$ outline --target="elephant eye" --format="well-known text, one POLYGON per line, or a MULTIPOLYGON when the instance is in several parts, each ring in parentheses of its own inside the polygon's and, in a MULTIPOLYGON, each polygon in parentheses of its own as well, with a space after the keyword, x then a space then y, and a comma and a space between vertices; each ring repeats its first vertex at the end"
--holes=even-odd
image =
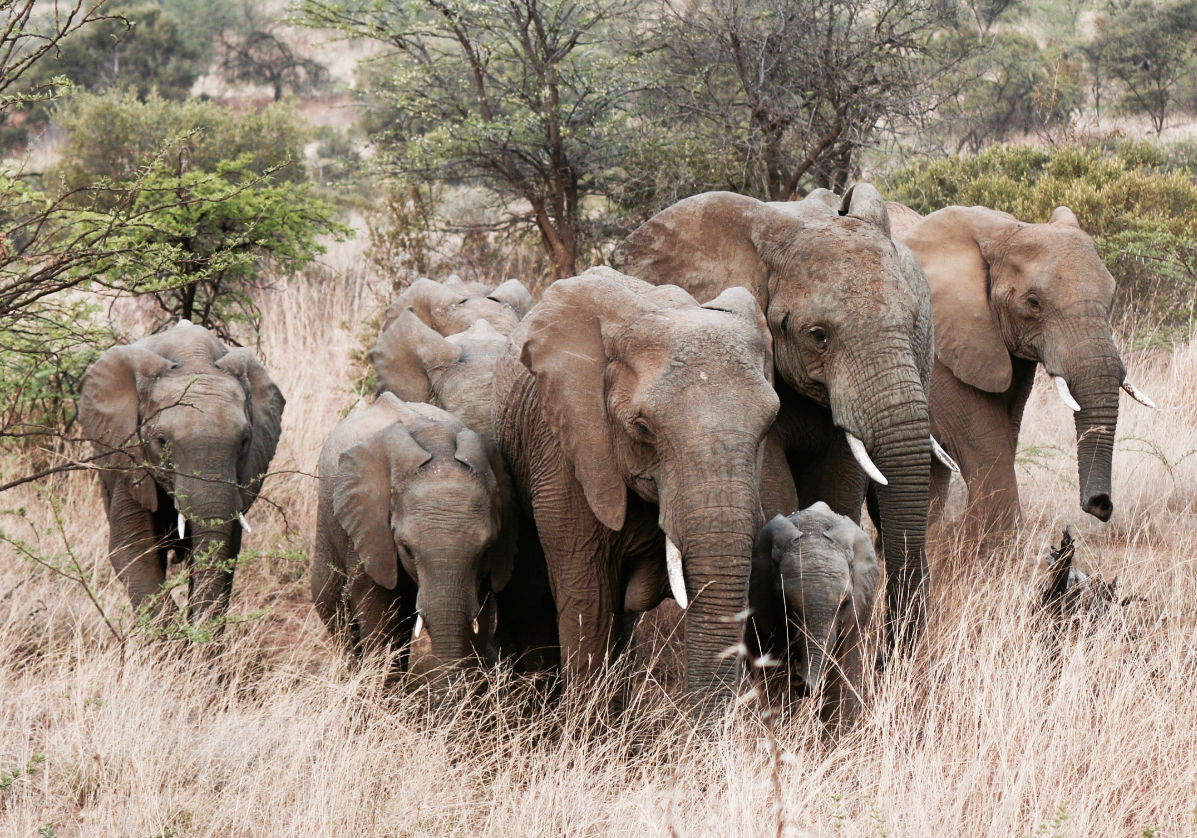
POLYGON ((827 334, 824 329, 817 327, 810 328, 810 333, 818 349, 822 351, 826 349, 828 345, 828 339, 827 334))
POLYGON ((1032 295, 1026 298, 1028 303, 1032 308, 1036 310, 1040 309, 1041 305, 1040 300, 1036 296, 1032 295))
POLYGON ((638 435, 645 439, 651 437, 652 433, 650 426, 642 419, 637 419, 632 422, 634 428, 638 435))
POLYGON ((160 446, 165 447, 167 444, 167 440, 164 435, 159 434, 156 438, 156 443, 160 446))
POLYGON ((251 441, 251 437, 247 432, 242 438, 240 445, 242 451, 245 451, 249 446, 251 441))

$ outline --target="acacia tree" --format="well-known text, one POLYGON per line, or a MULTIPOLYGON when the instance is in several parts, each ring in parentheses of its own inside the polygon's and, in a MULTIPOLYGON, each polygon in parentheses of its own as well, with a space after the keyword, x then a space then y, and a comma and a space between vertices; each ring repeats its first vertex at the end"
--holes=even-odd
POLYGON ((300 18, 309 25, 335 30, 350 38, 370 38, 389 47, 374 70, 370 92, 384 104, 388 118, 378 139, 384 169, 413 180, 481 184, 502 199, 504 217, 496 226, 534 228, 558 278, 574 275, 588 234, 585 199, 608 191, 631 96, 640 86, 634 58, 613 48, 613 41, 631 32, 636 0, 343 0, 300 0, 300 18))
POLYGON ((956 22, 956 6, 933 0, 707 0, 693 3, 666 0, 658 34, 663 71, 662 110, 671 126, 697 132, 707 146, 713 185, 771 200, 788 200, 813 185, 842 190, 858 162, 860 152, 874 143, 881 132, 916 122, 935 111, 934 84, 968 56, 935 50, 936 33, 956 22))

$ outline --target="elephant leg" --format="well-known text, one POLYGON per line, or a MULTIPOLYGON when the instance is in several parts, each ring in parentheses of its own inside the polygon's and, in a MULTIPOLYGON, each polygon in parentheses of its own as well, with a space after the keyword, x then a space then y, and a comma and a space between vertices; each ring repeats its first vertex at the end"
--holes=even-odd
POLYGON ((156 535, 153 524, 153 514, 133 499, 122 479, 114 487, 108 511, 110 530, 109 546, 111 562, 117 575, 128 591, 135 610, 147 609, 157 621, 175 614, 178 610, 166 589, 167 552, 163 549, 163 539, 156 535))
POLYGON ((314 607, 332 636, 345 639, 350 626, 344 596, 346 577, 344 561, 348 540, 342 531, 339 538, 330 530, 339 525, 326 519, 322 509, 318 514, 316 535, 311 565, 311 590, 314 607))
POLYGON ((962 472, 966 472, 969 496, 966 511, 966 530, 983 555, 990 555, 1001 548, 1013 535, 1018 523, 1020 506, 1015 468, 1015 449, 1008 436, 996 441, 976 458, 965 458, 969 465, 961 465, 962 472))
POLYGON ((765 522, 778 515, 787 515, 799 509, 799 498, 793 475, 787 462, 785 452, 777 433, 772 430, 766 437, 764 445, 760 489, 760 496, 765 522))
POLYGON ((603 535, 596 531, 599 525, 575 528, 565 525, 548 528, 538 521, 557 610, 557 624, 561 647, 563 671, 566 689, 575 692, 591 681, 604 667, 612 650, 617 590, 603 535))
POLYGON ((405 574, 400 574, 401 582, 393 591, 376 584, 365 571, 355 550, 350 549, 347 555, 348 578, 346 592, 351 619, 351 630, 357 655, 366 656, 396 648, 409 642, 414 624, 415 596, 403 583, 405 574))
POLYGON ((498 610, 495 642, 501 656, 513 661, 516 670, 528 673, 553 671, 560 667, 560 641, 557 628, 557 612, 550 584, 547 565, 538 535, 529 521, 520 530, 518 550, 512 577, 504 589, 496 595, 498 610))
POLYGON ((938 523, 943 516, 949 499, 952 470, 934 458, 931 465, 931 477, 929 487, 928 527, 938 523))

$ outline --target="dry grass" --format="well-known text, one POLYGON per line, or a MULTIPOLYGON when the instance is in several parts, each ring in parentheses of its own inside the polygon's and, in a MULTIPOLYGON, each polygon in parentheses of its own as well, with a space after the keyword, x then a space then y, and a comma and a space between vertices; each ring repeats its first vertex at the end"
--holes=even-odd
MULTIPOLYGON (((233 602, 237 614, 268 613, 232 627, 218 653, 186 651, 164 643, 132 642, 124 658, 81 588, 0 550, 0 835, 115 836, 440 835, 777 835, 769 745, 749 707, 734 714, 720 731, 699 735, 650 681, 641 688, 642 704, 612 729, 587 723, 582 709, 539 707, 536 692, 495 674, 492 693, 433 714, 420 696, 381 693, 377 666, 353 673, 337 658, 308 604, 305 567, 280 555, 261 559, 240 570, 233 602), (5 781, 41 754, 35 773, 5 781)), ((867 710, 852 733, 832 741, 803 707, 779 726, 784 827, 790 835, 1136 836, 1197 834, 1197 573, 1197 454, 1197 347, 1128 361, 1136 382, 1162 404, 1157 413, 1126 403, 1116 459, 1114 522, 1104 527, 1078 511, 1071 419, 1048 387, 1038 387, 1027 413, 1026 441, 1036 446, 1021 473, 1028 524, 1023 546, 992 567, 939 555, 928 644, 917 657, 878 675, 867 710), (1077 528, 1082 562, 1139 598, 1082 636, 1061 636, 1033 618, 1033 569, 1040 550, 1070 520, 1077 528)), ((263 348, 289 400, 282 443, 268 491, 280 509, 255 506, 250 549, 306 550, 314 520, 315 492, 311 472, 325 434, 357 397, 347 384, 356 326, 376 303, 365 282, 345 279, 317 285, 296 281, 268 301, 263 348)), ((109 616, 127 621, 123 595, 105 559, 106 526, 94 482, 76 474, 52 486, 64 504, 66 529, 109 616)), ((5 506, 25 505, 41 527, 49 520, 46 502, 31 490, 0 498, 5 506)), ((2 526, 28 536, 28 524, 8 516, 2 526)), ((50 535, 44 548, 63 549, 50 535)))

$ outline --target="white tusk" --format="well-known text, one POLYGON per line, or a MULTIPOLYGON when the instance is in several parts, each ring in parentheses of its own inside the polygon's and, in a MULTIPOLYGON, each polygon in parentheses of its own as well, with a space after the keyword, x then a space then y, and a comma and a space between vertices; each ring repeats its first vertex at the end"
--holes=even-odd
POLYGON ((186 521, 183 513, 180 511, 178 515, 177 527, 178 531, 178 536, 180 539, 184 538, 186 521))
POLYGON ((679 606, 683 609, 688 608, 688 599, 684 579, 681 553, 679 548, 667 536, 666 543, 666 555, 667 573, 671 591, 679 606))
POLYGON ((422 615, 418 614, 417 615, 413 631, 413 639, 418 639, 422 633, 423 625, 423 620, 422 615))
POLYGON ((1133 386, 1128 379, 1123 379, 1121 386, 1124 391, 1136 401, 1145 406, 1152 409, 1156 409, 1157 407, 1153 400, 1133 386))
POLYGON ((930 437, 933 456, 953 472, 959 474, 960 470, 959 466, 933 436, 930 437))
POLYGON ((476 617, 472 623, 472 630, 475 635, 479 634, 479 627, 478 622, 476 617))
POLYGON ((850 449, 858 463, 868 476, 875 482, 883 486, 888 485, 888 481, 870 458, 863 442, 848 431, 844 431, 846 436, 850 449))
POLYGON ((252 533, 252 529, 249 524, 243 513, 238 513, 238 520, 244 530, 248 533, 252 533))
POLYGON ((1070 392, 1066 382, 1062 377, 1056 376, 1052 376, 1056 386, 1057 391, 1063 403, 1074 412, 1078 412, 1081 408, 1070 392))

